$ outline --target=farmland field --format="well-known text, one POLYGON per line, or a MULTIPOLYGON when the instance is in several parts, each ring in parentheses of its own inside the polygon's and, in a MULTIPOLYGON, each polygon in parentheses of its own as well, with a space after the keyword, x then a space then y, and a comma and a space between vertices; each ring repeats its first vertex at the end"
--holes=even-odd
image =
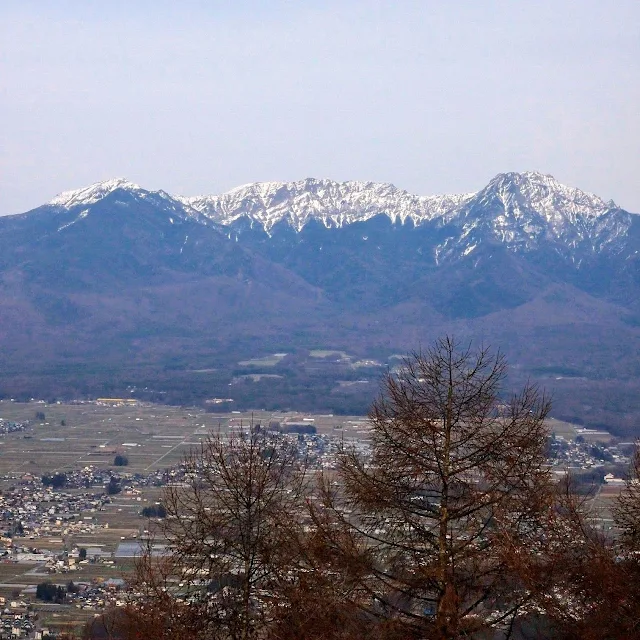
POLYGON ((355 433, 353 426, 363 422, 363 416, 314 415, 294 412, 269 412, 261 411, 218 414, 209 413, 200 408, 185 408, 137 403, 129 405, 114 403, 52 404, 0 402, 0 418, 10 421, 31 421, 27 430, 0 436, 0 476, 10 476, 7 480, 29 474, 40 475, 47 473, 68 471, 91 465, 102 468, 112 467, 116 454, 126 455, 129 462, 128 467, 113 470, 131 473, 146 473, 178 464, 193 447, 198 447, 212 432, 234 430, 251 423, 264 424, 274 421, 284 424, 305 421, 316 426, 319 433, 330 433, 339 429, 349 433, 355 433), (35 419, 38 412, 44 413, 44 420, 35 419))

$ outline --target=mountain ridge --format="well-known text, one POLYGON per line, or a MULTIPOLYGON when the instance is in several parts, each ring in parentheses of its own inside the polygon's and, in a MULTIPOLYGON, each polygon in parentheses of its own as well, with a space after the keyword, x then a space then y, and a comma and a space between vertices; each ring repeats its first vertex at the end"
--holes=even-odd
POLYGON ((231 395, 246 406, 312 407, 326 411, 365 410, 372 387, 343 385, 339 382, 367 378, 373 385, 380 369, 347 371, 308 355, 312 350, 347 350, 367 363, 409 350, 451 331, 461 339, 481 339, 503 348, 513 365, 510 374, 516 382, 530 377, 561 391, 557 404, 560 415, 632 430, 640 416, 640 375, 636 355, 640 350, 640 218, 592 194, 562 184, 544 173, 510 173, 496 175, 481 191, 459 196, 416 196, 389 184, 308 179, 290 183, 258 183, 234 189, 211 200, 173 196, 164 191, 149 191, 122 177, 66 192, 30 212, 0 218, 0 394, 34 397, 42 388, 69 397, 96 393, 120 398, 129 385, 157 390, 147 397, 184 402, 231 395), (258 386, 237 386, 270 353, 288 353, 275 378, 262 378, 258 386), (188 371, 216 371, 210 378, 188 371), (604 407, 594 414, 595 396, 604 407))
MULTIPOLYGON (((276 226, 284 224, 299 233, 312 221, 318 221, 328 228, 339 228, 383 215, 397 224, 452 226, 452 235, 433 249, 436 261, 464 257, 476 250, 478 244, 490 238, 514 250, 531 251, 544 242, 553 244, 557 252, 567 254, 578 248, 591 254, 607 251, 623 251, 624 238, 632 224, 634 215, 591 193, 559 183, 553 176, 534 171, 499 173, 482 189, 473 193, 424 196, 410 193, 391 184, 353 181, 342 182, 310 178, 293 182, 265 182, 242 185, 220 195, 204 196, 173 196, 164 191, 149 191, 123 178, 108 180, 58 195, 44 206, 67 210, 91 205, 118 189, 123 189, 143 199, 166 200, 175 209, 182 207, 184 215, 202 222, 206 220, 223 227, 240 227, 245 220, 252 227, 256 225, 271 236, 276 226)), ((574 263, 580 263, 583 258, 571 256, 574 263)))

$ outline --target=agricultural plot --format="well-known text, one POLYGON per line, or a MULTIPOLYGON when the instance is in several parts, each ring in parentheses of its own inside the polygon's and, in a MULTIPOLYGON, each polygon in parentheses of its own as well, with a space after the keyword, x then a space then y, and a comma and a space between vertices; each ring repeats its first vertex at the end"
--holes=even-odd
POLYGON ((35 403, 23 404, 0 400, 0 418, 11 421, 31 421, 27 430, 0 436, 0 476, 8 476, 8 481, 29 474, 39 476, 48 473, 71 471, 92 465, 98 468, 113 468, 114 472, 137 473, 148 473, 178 464, 192 448, 199 447, 208 435, 217 431, 237 431, 251 424, 268 424, 276 421, 283 425, 306 422, 315 426, 319 433, 332 433, 336 427, 348 424, 350 420, 363 420, 359 417, 308 414, 293 412, 232 412, 224 414, 207 413, 202 408, 187 408, 142 404, 57 404, 47 405, 35 403), (127 467, 114 467, 115 455, 124 455, 128 460, 127 467), (44 419, 36 419, 38 413, 44 414, 44 419))
POLYGON ((337 350, 326 350, 319 349, 315 350, 311 350, 309 354, 311 358, 327 358, 332 357, 340 359, 348 359, 351 357, 346 352, 337 350))
POLYGON ((0 417, 17 421, 30 420, 31 424, 27 431, 4 435, 0 441, 0 475, 38 474, 72 470, 91 465, 101 468, 112 466, 116 455, 124 455, 128 460, 128 467, 120 469, 129 473, 142 473, 170 466, 179 462, 192 446, 198 446, 209 433, 219 428, 224 429, 228 423, 227 418, 172 407, 126 406, 101 406, 93 404, 63 405, 22 405, 6 402, 0 403, 0 417), (40 410, 45 416, 44 420, 37 420, 35 416, 40 410))
POLYGON ((266 356, 238 362, 238 366, 249 367, 273 367, 277 365, 281 360, 288 355, 285 353, 278 353, 266 356))

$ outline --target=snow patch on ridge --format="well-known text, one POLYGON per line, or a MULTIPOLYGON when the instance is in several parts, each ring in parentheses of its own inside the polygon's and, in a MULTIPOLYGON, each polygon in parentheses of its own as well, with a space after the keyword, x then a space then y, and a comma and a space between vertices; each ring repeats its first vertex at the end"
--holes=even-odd
POLYGON ((311 179, 294 182, 267 182, 244 185, 218 196, 202 196, 178 198, 183 202, 220 224, 228 225, 243 217, 258 222, 267 232, 276 224, 284 220, 299 232, 312 219, 320 220, 326 227, 339 227, 356 222, 364 221, 381 214, 386 214, 390 219, 404 223, 408 218, 417 223, 439 217, 445 217, 471 198, 474 194, 433 196, 418 196, 397 188, 392 184, 354 181, 342 182, 311 179))
POLYGON ((71 226, 76 223, 80 220, 84 218, 89 214, 89 211, 90 210, 86 209, 80 212, 80 213, 75 219, 70 222, 59 227, 57 230, 59 232, 71 226))
POLYGON ((51 200, 48 204, 65 208, 69 208, 80 205, 90 205, 102 199, 117 189, 124 189, 130 191, 143 191, 140 186, 131 182, 124 178, 115 178, 110 180, 99 182, 83 188, 67 191, 60 194, 51 200))

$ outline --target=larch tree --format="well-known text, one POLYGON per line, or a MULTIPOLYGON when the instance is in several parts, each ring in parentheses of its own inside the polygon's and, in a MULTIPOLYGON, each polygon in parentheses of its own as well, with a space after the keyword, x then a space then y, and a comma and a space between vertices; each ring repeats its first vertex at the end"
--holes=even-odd
POLYGON ((542 521, 549 508, 551 483, 546 464, 547 431, 544 424, 550 403, 535 386, 527 385, 521 392, 506 399, 501 395, 507 367, 504 357, 485 348, 475 351, 445 337, 426 350, 412 354, 384 378, 382 392, 370 411, 370 456, 345 446, 341 456, 337 478, 325 479, 322 506, 314 509, 316 525, 335 555, 343 554, 341 573, 359 586, 353 595, 364 615, 392 624, 391 638, 400 624, 406 637, 446 639, 472 636, 495 628, 508 634, 520 610, 533 595, 510 570, 510 559, 515 541, 530 545, 543 530, 542 521))
POLYGON ((620 541, 625 550, 640 554, 640 449, 636 446, 628 476, 623 490, 617 500, 613 512, 615 522, 621 532, 620 541))
POLYGON ((137 562, 137 575, 130 586, 135 600, 129 611, 129 639, 176 638, 247 640, 263 636, 275 616, 282 594, 294 579, 299 553, 301 515, 304 509, 304 461, 299 458, 297 449, 276 435, 251 427, 246 431, 229 435, 218 434, 210 438, 185 460, 185 482, 166 488, 162 501, 167 513, 158 533, 168 545, 161 557, 154 557, 151 544, 137 562))
POLYGON ((539 593, 538 604, 549 621, 555 637, 567 640, 631 639, 640 637, 640 515, 640 451, 636 449, 625 486, 614 500, 611 512, 614 526, 609 530, 602 527, 603 520, 594 495, 580 496, 572 489, 570 476, 560 485, 553 515, 553 523, 540 553, 529 557, 526 563, 520 563, 520 567, 527 567, 526 582, 539 593), (549 589, 540 588, 546 583, 549 589))

